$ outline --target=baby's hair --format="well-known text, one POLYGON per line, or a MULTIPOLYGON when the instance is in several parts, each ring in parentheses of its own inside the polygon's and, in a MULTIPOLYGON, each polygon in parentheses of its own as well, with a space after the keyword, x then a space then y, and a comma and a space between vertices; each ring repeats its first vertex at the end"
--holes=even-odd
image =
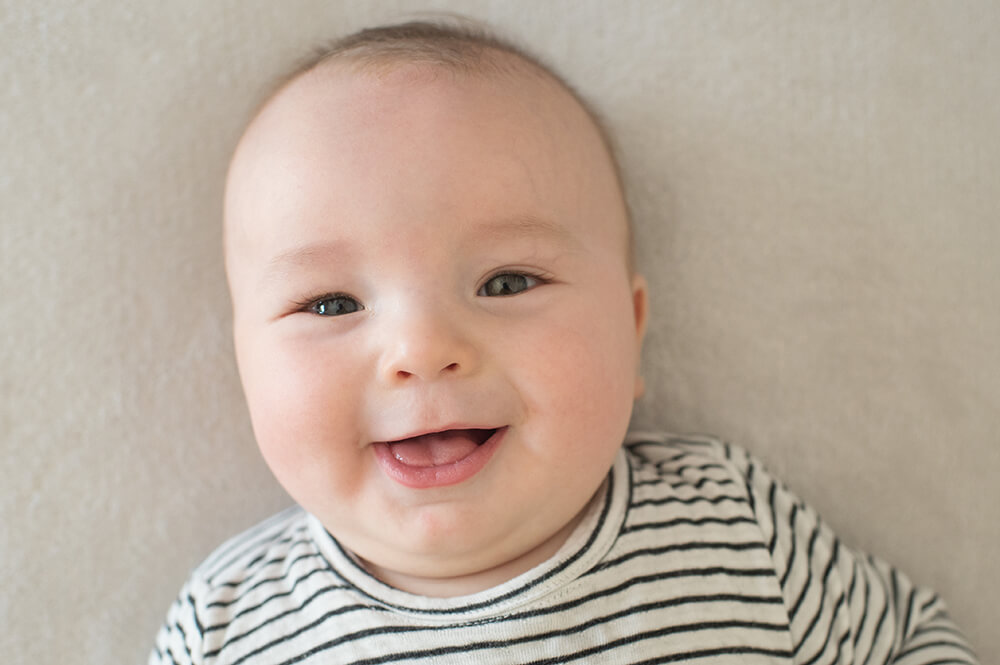
POLYGON ((342 56, 363 66, 375 67, 396 62, 433 64, 471 74, 486 71, 523 73, 524 67, 517 67, 518 63, 528 63, 534 73, 545 73, 569 89, 568 85, 550 69, 533 56, 480 26, 468 21, 451 24, 440 22, 414 21, 406 23, 364 29, 336 40, 317 49, 290 73, 290 79, 332 59, 342 56), (516 60, 496 58, 497 52, 515 56, 516 60))
POLYGON ((334 60, 341 60, 373 73, 398 64, 425 64, 464 74, 532 74, 547 78, 569 93, 590 118, 604 146, 612 167, 625 208, 627 241, 627 266, 630 273, 634 270, 634 257, 632 224, 621 169, 612 137, 600 115, 569 83, 536 56, 468 19, 452 16, 450 21, 416 21, 364 29, 332 41, 316 49, 274 82, 261 107, 294 80, 334 60))

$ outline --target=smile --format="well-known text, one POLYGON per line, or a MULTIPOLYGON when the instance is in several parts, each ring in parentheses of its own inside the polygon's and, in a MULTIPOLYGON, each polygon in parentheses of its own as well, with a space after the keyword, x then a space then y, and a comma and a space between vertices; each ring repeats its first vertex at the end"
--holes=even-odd
POLYGON ((443 430, 392 441, 373 443, 376 459, 383 471, 393 480, 409 488, 420 489, 458 484, 477 474, 488 462, 504 437, 508 427, 495 429, 468 428, 443 430))

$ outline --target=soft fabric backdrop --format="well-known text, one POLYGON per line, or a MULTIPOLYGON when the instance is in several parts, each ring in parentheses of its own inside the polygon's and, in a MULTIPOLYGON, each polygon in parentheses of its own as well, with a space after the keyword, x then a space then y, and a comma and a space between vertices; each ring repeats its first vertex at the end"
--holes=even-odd
POLYGON ((640 260, 652 284, 653 319, 645 355, 649 392, 636 411, 637 426, 717 433, 754 450, 853 544, 885 556, 943 594, 987 662, 998 662, 1000 443, 1000 130, 1000 3, 983 1, 637 2, 571 1, 335 2, 300 0, 0 1, 0 161, 0 435, 2 442, 0 652, 5 663, 136 662, 144 659, 163 614, 190 568, 223 540, 288 503, 255 452, 231 354, 228 305, 220 257, 220 203, 226 160, 248 112, 267 81, 319 40, 424 8, 449 9, 484 19, 552 61, 605 114, 618 136, 636 217, 640 260))

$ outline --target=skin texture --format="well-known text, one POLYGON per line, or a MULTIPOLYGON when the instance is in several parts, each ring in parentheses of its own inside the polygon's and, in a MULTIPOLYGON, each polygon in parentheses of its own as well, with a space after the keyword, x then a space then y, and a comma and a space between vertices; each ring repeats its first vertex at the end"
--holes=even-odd
POLYGON ((482 74, 457 73, 437 66, 401 64, 370 72, 336 61, 300 76, 278 94, 251 123, 234 156, 226 189, 226 247, 238 364, 258 444, 269 467, 291 496, 319 519, 378 578, 405 591, 436 596, 464 595, 494 586, 526 571, 556 552, 604 479, 625 434, 634 399, 643 391, 637 364, 646 315, 645 282, 627 268, 625 207, 607 154, 591 121, 567 93, 535 70, 482 74), (483 469, 459 483, 427 488, 408 487, 391 478, 377 459, 375 443, 456 427, 508 428, 483 469), (491 296, 505 279, 515 293, 491 296))

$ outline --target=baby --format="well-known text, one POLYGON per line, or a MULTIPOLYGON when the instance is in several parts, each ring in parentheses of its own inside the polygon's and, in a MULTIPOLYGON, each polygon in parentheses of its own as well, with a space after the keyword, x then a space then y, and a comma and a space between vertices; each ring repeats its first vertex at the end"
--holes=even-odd
POLYGON ((558 77, 529 56, 494 38, 448 26, 410 24, 364 31, 340 41, 288 77, 252 120, 233 157, 226 190, 225 244, 238 364, 257 440, 267 464, 298 505, 223 546, 195 571, 172 607, 150 663, 467 663, 657 662, 766 663, 975 663, 938 599, 883 563, 850 552, 798 501, 741 450, 708 438, 625 437, 634 401, 643 391, 637 363, 647 317, 646 282, 634 271, 628 214, 615 161, 596 117, 558 77))

